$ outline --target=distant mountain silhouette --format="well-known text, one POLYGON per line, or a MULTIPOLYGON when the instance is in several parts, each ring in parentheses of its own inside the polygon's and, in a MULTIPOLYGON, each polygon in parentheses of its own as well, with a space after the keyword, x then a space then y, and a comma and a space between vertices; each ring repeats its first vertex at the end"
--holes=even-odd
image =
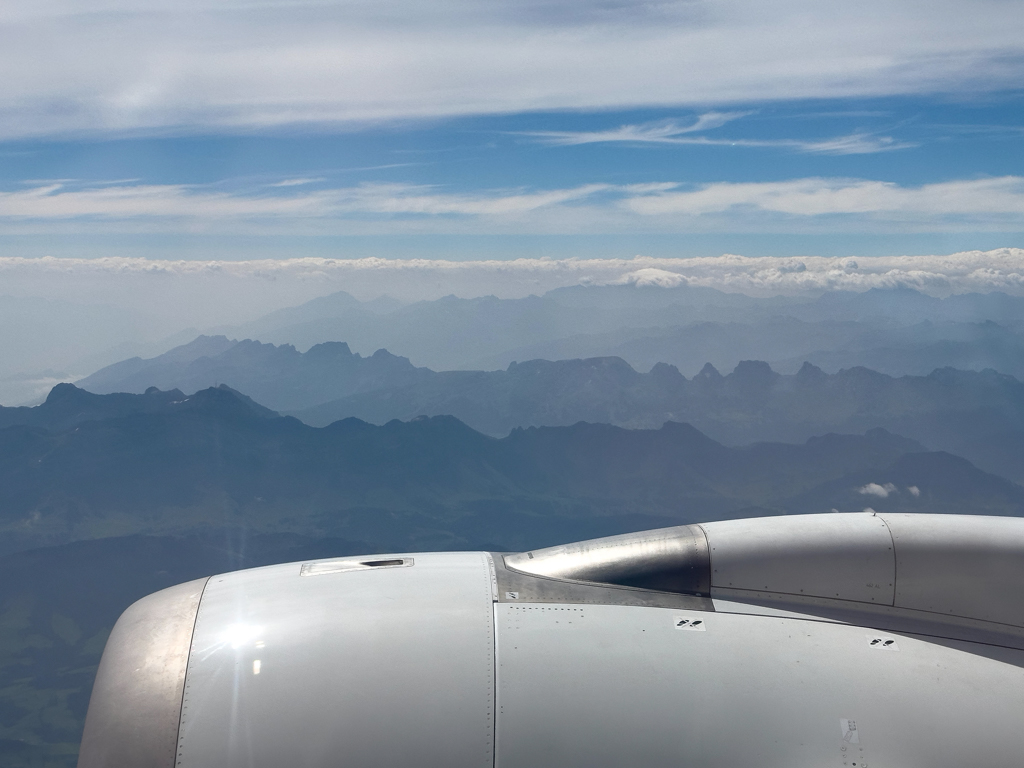
MULTIPOLYGON (((419 416, 453 415, 475 429, 498 437, 519 426, 567 426, 582 420, 634 428, 656 428, 667 421, 689 422, 722 443, 738 445, 759 441, 800 441, 827 432, 861 433, 876 426, 909 436, 930 448, 962 455, 985 469, 1024 483, 1024 452, 995 447, 1024 444, 1024 385, 1016 378, 991 371, 938 369, 925 376, 894 377, 861 367, 844 368, 831 375, 807 362, 795 374, 781 375, 763 361, 742 361, 726 376, 709 364, 689 380, 674 367, 660 362, 643 374, 618 357, 514 363, 499 371, 431 371, 380 349, 369 358, 352 353, 346 343, 324 343, 302 354, 293 347, 201 336, 193 342, 150 360, 130 360, 100 371, 79 383, 100 392, 144 392, 150 387, 193 391, 221 383, 252 395, 259 402, 318 427, 352 416, 376 424, 419 416)), ((0 425, 19 422, 18 409, 0 409, 0 425)))
MULTIPOLYGON (((317 429, 287 417, 277 417, 230 388, 206 389, 186 397, 155 392, 135 397, 136 410, 124 408, 125 395, 95 396, 64 385, 39 412, 79 399, 90 418, 61 417, 59 427, 11 426, 0 430, 0 528, 6 550, 123 533, 169 534, 237 528, 256 533, 282 532, 356 540, 390 550, 478 546, 511 549, 641 528, 744 514, 859 508, 1016 513, 1024 503, 1024 489, 945 454, 924 452, 920 443, 877 429, 862 435, 827 435, 798 445, 761 443, 741 448, 725 447, 691 426, 672 422, 653 430, 632 430, 601 424, 516 429, 503 439, 487 437, 449 415, 391 422, 379 427, 351 418, 317 429), (879 498, 862 496, 856 489, 872 482, 917 489, 879 498), (958 474, 947 471, 951 459, 970 469, 958 474), (109 417, 93 418, 105 408, 96 402, 110 401, 109 417)), ((767 366, 750 365, 724 379, 741 392, 766 386, 767 366)))
POLYGON ((347 294, 334 294, 222 331, 231 336, 306 348, 325 341, 344 340, 363 353, 382 348, 436 370, 506 368, 511 361, 619 356, 643 371, 660 361, 675 365, 686 375, 693 375, 708 360, 721 369, 731 369, 740 360, 754 358, 770 361, 777 370, 793 373, 806 359, 830 371, 863 364, 893 375, 923 375, 938 367, 990 368, 1023 377, 1024 298, 999 293, 954 295, 942 300, 908 288, 874 289, 865 292, 831 291, 814 300, 806 297, 757 298, 684 284, 674 288, 629 285, 573 286, 518 299, 446 297, 399 307, 395 302, 360 303, 347 294))
POLYGON ((236 341, 222 337, 201 336, 191 342, 150 360, 135 358, 102 369, 77 383, 81 387, 97 393, 142 392, 151 387, 192 391, 223 383, 250 394, 257 400, 277 410, 294 410, 354 393, 410 384, 429 376, 432 372, 414 367, 408 360, 381 350, 369 357, 353 354, 345 342, 320 343, 302 354, 290 345, 277 346, 250 340, 236 341))
POLYGON ((949 367, 978 371, 990 368, 1024 379, 1024 338, 1019 331, 988 321, 977 323, 924 321, 911 325, 877 324, 868 321, 838 320, 807 321, 790 316, 772 316, 759 321, 700 321, 682 325, 652 328, 621 328, 612 332, 582 334, 498 352, 477 361, 482 368, 506 367, 508 359, 560 359, 597 356, 620 356, 638 369, 647 369, 659 362, 672 363, 687 375, 695 373, 705 362, 730 370, 738 361, 754 357, 770 362, 778 371, 795 372, 803 362, 810 362, 832 372, 859 365, 892 375, 926 375, 936 368, 949 367))
MULTIPOLYGON (((744 358, 766 360, 779 372, 793 373, 807 360, 830 372, 859 365, 893 375, 924 375, 941 366, 978 370, 988 368, 1024 378, 1024 298, 998 293, 956 295, 938 299, 908 288, 874 289, 861 293, 829 290, 817 298, 807 296, 758 298, 685 284, 673 288, 635 285, 580 285, 519 298, 449 296, 407 305, 386 297, 363 302, 342 291, 273 312, 251 321, 206 330, 207 335, 291 345, 302 351, 324 342, 344 341, 365 357, 380 348, 434 370, 504 369, 513 361, 619 356, 641 371, 665 361, 691 377, 707 362, 728 371, 744 358)), ((183 341, 182 330, 157 323, 156 319, 105 307, 77 307, 67 303, 0 297, 1 327, 16 329, 0 345, 0 404, 36 403, 53 382, 43 371, 53 371, 62 381, 149 349, 155 354, 183 341)), ((126 362, 115 378, 125 380, 141 361, 126 362)), ((178 385, 152 382, 164 389, 178 385)))
MULTIPOLYGON (((66 383, 56 385, 42 404, 34 407, 0 407, 0 429, 11 426, 35 427, 50 431, 63 431, 87 422, 144 413, 166 412, 170 409, 181 412, 203 408, 213 394, 201 393, 189 398, 176 388, 165 392, 151 386, 142 395, 122 393, 99 395, 66 383)), ((221 385, 220 390, 231 394, 232 402, 237 402, 249 412, 259 416, 277 416, 276 412, 259 405, 247 396, 221 385)))
POLYGON ((639 373, 618 357, 583 360, 535 361, 510 366, 505 372, 441 372, 416 384, 360 393, 293 414, 317 426, 353 416, 375 423, 424 415, 452 414, 487 434, 500 435, 517 426, 571 424, 581 420, 605 422, 633 428, 654 428, 667 421, 689 422, 716 439, 735 446, 761 440, 800 441, 825 432, 861 432, 880 427, 914 438, 930 448, 951 451, 1018 481, 1024 480, 1024 453, 993 450, 991 440, 1014 443, 1024 432, 1024 383, 991 370, 979 372, 942 369, 925 376, 893 377, 859 367, 828 374, 807 362, 795 375, 779 375, 764 361, 743 361, 726 376, 709 364, 690 380, 672 366, 658 364, 648 373, 639 373))

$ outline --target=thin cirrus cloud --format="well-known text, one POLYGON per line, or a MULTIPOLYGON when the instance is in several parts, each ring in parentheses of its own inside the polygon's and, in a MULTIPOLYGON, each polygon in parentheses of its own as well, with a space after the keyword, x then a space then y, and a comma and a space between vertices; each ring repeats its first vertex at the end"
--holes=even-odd
POLYGON ((709 112, 698 115, 696 121, 689 125, 682 125, 673 120, 658 121, 639 125, 624 125, 614 129, 599 131, 540 131, 520 132, 520 135, 535 137, 541 142, 556 145, 573 145, 612 142, 661 143, 684 143, 686 139, 680 139, 684 134, 695 133, 720 127, 731 121, 749 115, 751 111, 736 111, 732 112, 709 112))
POLYGON ((911 186, 876 180, 811 178, 774 182, 716 183, 683 190, 659 190, 649 194, 633 196, 621 202, 624 207, 643 216, 685 215, 690 216, 719 213, 732 209, 754 210, 792 216, 808 217, 832 215, 890 216, 895 217, 970 217, 1003 219, 1020 228, 1024 214, 1024 177, 1007 176, 997 178, 962 180, 911 186))
POLYGON ((672 182, 629 185, 593 184, 546 190, 490 190, 451 193, 429 185, 367 184, 329 189, 307 189, 305 184, 272 187, 273 191, 232 192, 202 186, 138 184, 76 186, 67 182, 54 182, 15 191, 0 192, 0 223, 53 220, 107 222, 115 232, 116 221, 166 220, 172 230, 183 220, 272 222, 285 227, 314 219, 340 223, 403 219, 434 222, 434 231, 460 232, 460 222, 474 221, 475 231, 502 231, 503 223, 514 222, 519 232, 548 231, 556 225, 580 231, 623 231, 668 230, 707 218, 723 229, 747 221, 763 221, 766 216, 794 223, 838 216, 854 219, 868 228, 874 223, 911 221, 927 231, 965 223, 1018 231, 1024 221, 1024 176, 958 180, 912 186, 870 179, 810 178, 764 182, 721 182, 697 185, 672 182))
POLYGON ((725 146, 786 149, 810 154, 837 155, 872 154, 916 147, 915 143, 899 141, 892 138, 865 133, 857 133, 821 140, 725 138, 691 135, 698 132, 712 129, 751 113, 747 112, 713 113, 702 114, 694 125, 681 125, 674 121, 664 121, 635 125, 624 125, 614 129, 599 131, 545 131, 519 132, 523 135, 535 138, 538 142, 558 146, 571 146, 601 143, 725 146))
POLYGON ((914 0, 864 0, 860 3, 756 2, 752 0, 668 0, 664 2, 590 0, 533 2, 448 0, 425 4, 404 0, 293 3, 285 0, 225 4, 216 0, 40 2, 13 0, 0 7, 0 138, 82 132, 186 132, 551 110, 716 105, 786 100, 980 92, 1016 88, 1024 78, 1024 46, 1016 2, 938 0, 924 7, 914 0))
MULTIPOLYGON (((435 191, 432 187, 402 184, 364 184, 353 187, 287 194, 230 193, 199 186, 177 185, 103 185, 75 188, 60 182, 14 192, 0 192, 0 219, 73 219, 77 218, 130 219, 143 217, 213 219, 236 218, 293 218, 297 219, 342 217, 350 215, 478 216, 491 217, 517 215, 586 198, 607 189, 609 185, 595 184, 566 189, 526 192, 471 194, 446 194, 435 191)), ((275 187, 293 188, 304 184, 279 184, 275 187)))
POLYGON ((295 178, 282 180, 271 184, 272 187, 288 187, 301 186, 324 181, 324 177, 314 177, 312 178, 295 178))

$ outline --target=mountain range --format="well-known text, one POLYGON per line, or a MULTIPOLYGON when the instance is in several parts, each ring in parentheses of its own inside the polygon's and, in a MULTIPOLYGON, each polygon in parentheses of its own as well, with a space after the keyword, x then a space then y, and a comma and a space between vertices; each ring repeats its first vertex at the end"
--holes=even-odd
POLYGON ((306 349, 325 341, 344 340, 364 355, 381 348, 436 370, 505 368, 513 361, 619 356, 642 371, 661 361, 675 366, 689 377, 707 362, 727 371, 744 359, 764 359, 782 372, 793 373, 807 360, 831 372, 847 367, 865 366, 893 375, 923 375, 943 366, 982 371, 986 367, 1024 378, 1024 298, 999 293, 955 295, 939 299, 908 288, 874 289, 861 293, 832 290, 816 298, 779 296, 760 298, 684 284, 676 287, 625 285, 573 286, 519 299, 445 297, 404 306, 387 300, 363 303, 341 292, 240 325, 223 328, 217 333, 306 349))
POLYGON ((657 429, 632 429, 582 422, 570 426, 517 428, 501 439, 481 434, 452 416, 423 417, 376 426, 352 417, 319 429, 277 414, 224 385, 187 395, 151 389, 145 394, 96 395, 62 384, 36 409, 0 409, 0 532, 7 551, 82 539, 131 534, 172 534, 228 528, 350 539, 393 550, 477 547, 520 549, 563 540, 729 516, 864 508, 948 511, 964 509, 1016 515, 1024 501, 1021 488, 948 453, 928 451, 918 442, 877 428, 860 435, 825 434, 796 444, 763 442, 741 447, 726 447, 690 425, 669 421, 657 429), (860 490, 872 484, 896 489, 881 496, 860 490))
POLYGON ((879 426, 918 440, 928 448, 961 454, 985 469, 1024 483, 1024 385, 1017 378, 990 370, 937 369, 925 376, 894 377, 861 367, 845 368, 830 374, 807 362, 794 375, 779 374, 765 361, 742 361, 724 376, 710 363, 689 379, 673 366, 659 362, 644 374, 617 357, 514 363, 499 371, 432 371, 381 349, 365 358, 338 342, 318 344, 303 354, 292 346, 200 336, 192 342, 150 360, 135 358, 110 366, 79 382, 81 387, 100 393, 143 392, 152 387, 193 391, 222 383, 247 393, 271 409, 290 414, 311 425, 320 427, 351 416, 377 424, 423 416, 452 415, 484 434, 502 436, 519 426, 568 426, 582 420, 651 430, 668 421, 688 422, 723 444, 741 445, 759 441, 801 441, 827 432, 860 433, 879 426))
POLYGON ((39 403, 55 382, 80 380, 82 374, 130 357, 158 355, 199 335, 259 340, 304 351, 324 342, 344 341, 364 357, 384 348, 416 365, 437 370, 503 370, 512 362, 617 356, 644 372, 659 362, 675 365, 685 376, 695 376, 707 361, 724 372, 746 359, 766 360, 778 372, 792 374, 806 361, 830 373, 858 365, 892 375, 925 375, 942 366, 974 371, 989 368, 1024 379, 1024 298, 998 293, 953 295, 942 299, 903 287, 862 292, 828 291, 817 295, 754 297, 686 284, 673 287, 629 284, 621 285, 578 285, 520 298, 450 296, 407 304, 385 296, 363 302, 341 291, 243 322, 200 330, 179 327, 113 307, 0 296, 0 316, 12 332, 0 341, 0 402, 11 405, 39 403))
POLYGON ((246 392, 258 401, 280 411, 300 410, 348 395, 425 382, 436 374, 428 369, 414 367, 409 360, 380 350, 368 357, 352 353, 345 342, 328 342, 316 345, 302 354, 294 346, 265 344, 253 340, 235 341, 222 337, 201 336, 190 342, 152 359, 132 358, 104 368, 76 383, 81 387, 100 394, 123 392, 140 393, 151 387, 194 391, 223 383, 246 392))

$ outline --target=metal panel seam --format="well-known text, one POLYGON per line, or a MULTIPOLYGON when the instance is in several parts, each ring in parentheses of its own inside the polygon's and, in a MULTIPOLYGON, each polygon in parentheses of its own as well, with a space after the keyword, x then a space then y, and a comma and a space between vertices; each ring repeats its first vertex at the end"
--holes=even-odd
POLYGON ((484 555, 488 567, 491 587, 492 602, 498 602, 498 590, 496 569, 493 554, 489 552, 485 552, 484 555))
POLYGON ((712 591, 715 587, 714 580, 714 566, 712 550, 710 544, 710 540, 705 530, 701 524, 695 524, 689 527, 699 529, 704 539, 707 554, 708 574, 708 597, 713 599, 712 591))
POLYGON ((195 616, 187 654, 184 674, 182 682, 182 695, 179 707, 179 720, 175 740, 175 751, 171 766, 180 765, 181 749, 181 729, 183 720, 184 706, 188 682, 188 675, 196 629, 206 588, 213 577, 209 575, 204 582, 200 598, 197 604, 195 616))
POLYGON ((493 696, 493 710, 492 714, 493 720, 492 743, 492 768, 497 768, 498 736, 498 709, 499 705, 498 698, 499 693, 498 684, 498 638, 497 634, 498 622, 498 611, 499 603, 495 601, 492 605, 492 620, 494 629, 493 636, 493 675, 492 675, 494 695, 493 696))
POLYGON ((875 515, 883 524, 889 535, 892 546, 891 548, 893 564, 892 600, 889 604, 895 608, 895 595, 897 594, 898 572, 898 562, 895 539, 887 522, 882 515, 875 515))
POLYGON ((713 567, 711 559, 711 547, 705 530, 699 523, 688 527, 692 530, 695 528, 700 531, 704 544, 704 550, 707 556, 707 587, 706 596, 710 597, 713 581, 713 567))

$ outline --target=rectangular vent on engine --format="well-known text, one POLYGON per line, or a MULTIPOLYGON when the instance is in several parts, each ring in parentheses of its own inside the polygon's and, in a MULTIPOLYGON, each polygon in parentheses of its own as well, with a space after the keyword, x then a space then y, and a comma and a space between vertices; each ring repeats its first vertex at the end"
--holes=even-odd
POLYGON ((340 559, 310 562, 302 564, 300 571, 300 576, 313 576, 354 571, 383 569, 388 568, 409 567, 414 565, 414 558, 373 559, 359 558, 344 558, 340 559))

